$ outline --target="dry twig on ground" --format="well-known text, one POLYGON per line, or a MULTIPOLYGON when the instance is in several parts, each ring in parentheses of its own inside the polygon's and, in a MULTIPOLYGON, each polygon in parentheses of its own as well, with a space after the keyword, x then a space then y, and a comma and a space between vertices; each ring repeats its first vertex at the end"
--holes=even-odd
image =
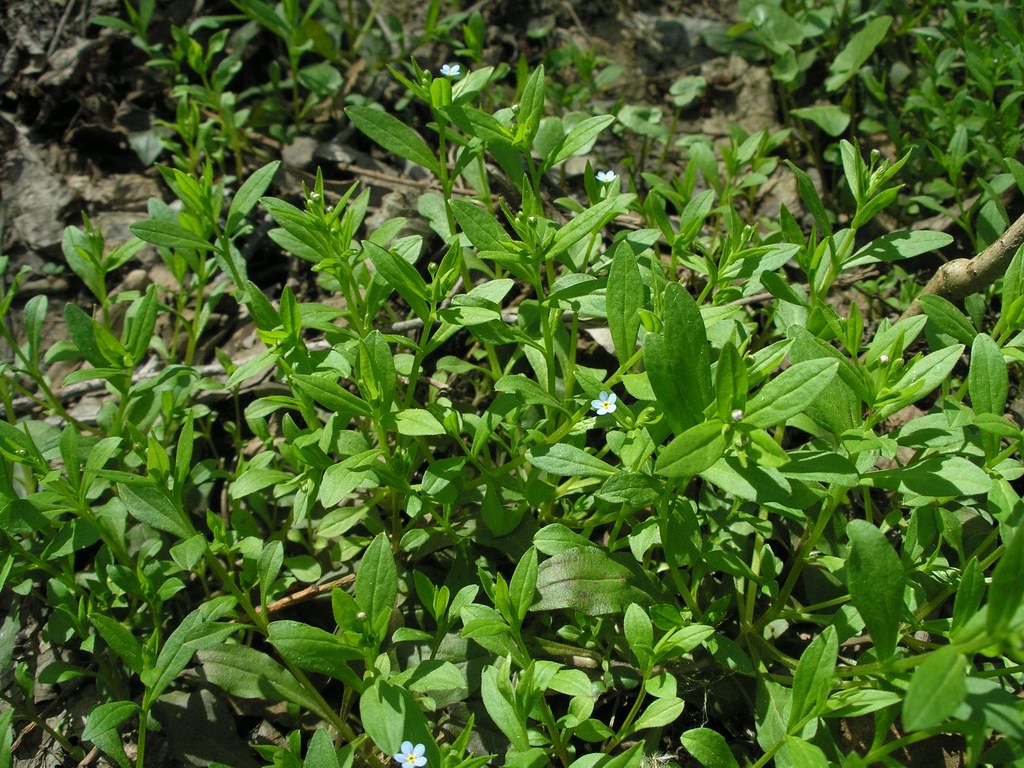
MULTIPOLYGON (((993 243, 981 253, 970 259, 958 259, 947 262, 940 267, 917 297, 932 294, 954 301, 981 290, 993 282, 1004 273, 1016 252, 1024 243, 1024 215, 1022 215, 993 243)), ((920 313, 919 301, 915 299, 900 319, 915 315, 920 313)))

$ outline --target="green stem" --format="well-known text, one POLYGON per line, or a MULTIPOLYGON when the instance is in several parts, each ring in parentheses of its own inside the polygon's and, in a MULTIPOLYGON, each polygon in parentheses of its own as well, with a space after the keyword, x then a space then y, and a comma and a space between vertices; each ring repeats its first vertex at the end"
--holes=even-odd
POLYGON ((792 566, 781 590, 766 612, 762 616, 750 629, 755 632, 759 631, 774 619, 784 606, 794 588, 807 560, 807 555, 813 548, 825 530, 838 503, 839 498, 846 490, 842 489, 832 492, 822 507, 821 511, 813 529, 808 536, 806 529, 797 547, 792 566))
POLYGON ((630 733, 629 729, 639 713, 642 704, 646 695, 644 688, 647 678, 643 679, 638 687, 637 696, 617 734, 604 745, 602 751, 607 754, 626 738, 630 733))
POLYGON ((148 728, 149 707, 144 705, 143 711, 140 713, 139 722, 139 728, 137 740, 136 763, 136 768, 142 768, 145 764, 145 756, 148 728))
MULTIPOLYGON (((572 417, 557 428, 555 432, 548 436, 543 443, 548 445, 557 443, 570 433, 575 426, 585 415, 589 409, 589 405, 578 410, 572 417)), ((606 381, 609 387, 621 380, 622 376, 631 369, 641 358, 643 350, 639 350, 606 381)), ((490 477, 494 478, 500 475, 509 473, 523 465, 527 460, 525 456, 520 456, 507 462, 493 471, 490 477)), ((478 487, 489 479, 481 476, 473 479, 466 483, 465 490, 471 490, 478 487)))

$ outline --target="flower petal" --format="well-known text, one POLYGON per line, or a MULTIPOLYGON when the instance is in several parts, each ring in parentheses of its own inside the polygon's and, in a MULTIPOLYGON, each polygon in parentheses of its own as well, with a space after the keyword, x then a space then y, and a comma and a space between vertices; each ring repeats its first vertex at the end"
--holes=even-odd
POLYGON ((425 751, 425 745, 421 744, 416 744, 413 750, 413 754, 418 758, 424 755, 425 751))

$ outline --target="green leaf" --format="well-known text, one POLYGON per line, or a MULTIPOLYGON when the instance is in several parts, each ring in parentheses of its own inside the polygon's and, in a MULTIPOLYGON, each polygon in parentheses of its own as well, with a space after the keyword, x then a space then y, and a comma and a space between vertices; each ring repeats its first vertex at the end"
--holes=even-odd
POLYGON ((12 744, 13 742, 13 733, 12 724, 14 713, 14 707, 9 707, 0 713, 0 768, 12 768, 13 760, 12 744))
POLYGON ((129 485, 117 483, 118 493, 132 517, 153 528, 170 533, 182 539, 186 539, 194 533, 191 525, 185 517, 183 512, 173 503, 163 491, 153 485, 129 485))
POLYGON ((790 354, 793 364, 815 359, 834 359, 839 361, 838 375, 815 399, 807 404, 806 415, 811 419, 837 436, 859 424, 863 408, 863 399, 870 396, 859 369, 852 364, 843 353, 800 326, 794 326, 789 330, 794 339, 790 354))
POLYGON ((40 347, 43 327, 45 322, 48 305, 48 297, 44 294, 40 294, 30 298, 25 304, 22 316, 25 333, 29 346, 29 360, 35 363, 39 363, 40 347))
POLYGON ((571 246, 583 239, 600 231, 608 221, 627 210, 634 197, 630 194, 621 194, 606 198, 574 217, 554 234, 551 246, 545 254, 545 259, 555 259, 568 251, 571 246))
POLYGON ((953 645, 946 645, 928 654, 923 662, 915 670, 903 701, 902 718, 904 729, 909 732, 927 729, 939 725, 952 716, 966 696, 966 659, 953 645))
POLYGON ((294 479, 294 475, 286 471, 267 468, 256 465, 251 465, 244 470, 230 486, 229 495, 230 499, 239 499, 264 490, 278 484, 282 484, 294 479))
POLYGON ((141 674, 143 669, 143 654, 141 645, 131 632, 121 623, 102 613, 94 612, 89 617, 91 622, 105 642, 125 663, 128 668, 137 674, 141 674))
POLYGON ((849 125, 851 117, 849 113, 841 107, 831 104, 821 105, 794 109, 790 110, 790 114, 814 123, 830 136, 836 137, 842 134, 849 125))
POLYGON ((807 404, 819 396, 838 374, 839 362, 831 359, 820 358, 797 363, 766 384, 749 403, 743 422, 755 427, 766 428, 782 423, 806 409, 807 404))
POLYGON ((729 749, 724 737, 716 731, 706 728, 695 728, 684 732, 681 736, 681 742, 684 748, 705 768, 739 768, 739 764, 729 749))
POLYGON ((203 677, 229 694, 244 699, 280 701, 291 702, 307 709, 321 717, 325 716, 318 704, 290 673, 268 655, 247 646, 219 644, 199 651, 197 655, 203 677))
POLYGON ((746 366, 742 357, 733 343, 729 341, 722 349, 715 370, 715 394, 718 416, 724 422, 731 420, 733 412, 737 410, 743 411, 745 407, 748 389, 748 379, 746 366))
POLYGON ((540 564, 538 571, 537 586, 541 599, 531 607, 535 611, 570 609, 592 616, 623 613, 628 603, 650 604, 652 598, 647 591, 644 577, 635 564, 613 556, 600 549, 587 547, 563 551, 540 564))
POLYGON ((357 382, 364 399, 372 403, 375 407, 376 414, 378 419, 390 414, 396 387, 396 372, 391 350, 380 331, 374 330, 358 343, 358 375, 357 382))
POLYGON ((552 154, 545 164, 549 168, 553 167, 572 156, 578 153, 586 151, 600 133, 616 119, 611 114, 586 118, 571 129, 554 149, 552 154))
POLYGON ((135 703, 130 701, 116 701, 102 704, 98 706, 89 714, 86 726, 82 733, 82 738, 89 741, 94 741, 96 737, 103 733, 116 730, 119 726, 134 714, 141 711, 139 706, 135 703))
POLYGON ((895 469, 873 472, 864 476, 865 483, 871 486, 936 498, 949 498, 987 494, 992 486, 992 478, 985 470, 964 456, 955 454, 932 455, 895 469))
POLYGON ((389 756, 398 753, 402 742, 407 740, 415 744, 425 744, 428 766, 441 766, 441 757, 434 738, 424 716, 408 691, 378 678, 359 698, 359 712, 362 726, 378 748, 389 756))
POLYGON ((280 161, 273 161, 254 172, 242 185, 232 200, 228 213, 226 227, 228 234, 234 233, 240 224, 252 210, 269 187, 280 165, 280 161))
POLYGON ((459 225, 474 246, 480 251, 503 251, 502 242, 510 242, 511 238, 495 217, 484 208, 467 200, 455 199, 448 202, 454 214, 459 225))
POLYGON ((650 728, 662 727, 670 724, 676 720, 683 711, 685 704, 681 699, 674 697, 655 699, 637 719, 634 723, 631 731, 634 732, 650 728))
MULTIPOLYGON (((1022 244, 1015 253, 1005 273, 1003 282, 1001 308, 1001 315, 1006 323, 1009 318, 1005 317, 1010 309, 1024 293, 1024 244, 1022 244)), ((1017 184, 1024 184, 1024 179, 1020 179, 1017 184)), ((1020 171, 1024 174, 1024 165, 1020 171)))
POLYGON ((340 384, 324 375, 293 374, 291 380, 296 389, 309 397, 328 410, 338 414, 344 414, 368 417, 372 416, 372 411, 367 403, 341 386, 340 384))
POLYGON ((424 140, 411 128, 400 120, 381 110, 364 106, 353 106, 345 110, 352 123, 362 132, 385 149, 401 157, 412 161, 428 169, 436 175, 438 171, 437 160, 434 154, 424 140))
POLYGON ((361 609, 367 613, 369 625, 378 638, 382 638, 387 629, 396 600, 398 583, 396 566, 388 538, 385 534, 381 533, 372 541, 363 554, 355 581, 355 599, 361 609))
POLYGON ((653 625, 647 613, 637 603, 631 603, 626 610, 623 622, 623 629, 628 646, 636 658, 642 674, 645 678, 649 674, 653 661, 653 650, 654 644, 653 625))
POLYGON ((533 603, 536 592, 538 568, 537 550, 532 546, 519 562, 509 583, 509 597, 517 619, 521 623, 525 618, 533 603))
POLYGON ((826 705, 825 710, 830 717, 857 717, 877 711, 898 704, 902 698, 901 694, 892 691, 865 689, 844 689, 836 692, 831 695, 826 705))
POLYGON ((663 482, 647 473, 620 472, 605 481, 599 490, 594 493, 596 497, 612 503, 627 504, 630 508, 637 509, 647 506, 656 502, 663 492, 663 482))
POLYGON ((924 313, 940 331, 951 336, 964 345, 971 345, 978 333, 968 318, 953 304, 941 296, 929 294, 919 298, 919 305, 924 313))
POLYGON ((813 182, 808 174, 788 160, 786 162, 796 177, 799 195, 813 218, 820 234, 830 233, 831 229, 829 217, 813 182))
POLYGON ((64 320, 71 340, 82 355, 88 362, 97 368, 107 367, 110 363, 100 350, 95 333, 96 324, 88 315, 75 304, 67 303, 64 309, 64 320))
POLYGON ((273 6, 261 0, 241 0, 238 4, 241 10, 250 18, 283 40, 289 40, 292 35, 292 29, 287 20, 278 15, 273 6))
POLYGON ((645 292, 639 267, 632 248, 626 241, 622 241, 615 248, 607 283, 606 298, 606 306, 609 328, 619 364, 623 366, 636 351, 636 342, 640 324, 640 310, 643 306, 645 292))
POLYGON ((801 656, 794 675, 793 690, 788 728, 792 730, 807 717, 819 711, 828 697, 838 656, 838 639, 835 627, 830 625, 807 646, 801 656))
POLYGON ((756 713, 756 736, 758 744, 765 750, 775 747, 780 740, 785 739, 791 691, 768 679, 760 678, 757 685, 756 713))
POLYGON ((559 443, 554 445, 543 445, 534 447, 527 452, 528 459, 535 467, 555 475, 566 476, 593 477, 608 477, 615 474, 615 469, 602 460, 595 457, 583 450, 571 445, 559 443))
MULTIPOLYGON (((216 626, 208 618, 218 608, 215 604, 208 602, 199 608, 188 614, 167 638, 153 666, 145 669, 142 676, 142 680, 148 688, 147 695, 151 701, 157 699, 189 663, 197 649, 208 644, 221 642, 223 635, 217 635, 210 632, 216 626)), ((232 627, 226 629, 234 632, 232 627)))
MULTIPOLYGON (((568 768, 642 768, 644 743, 638 743, 625 752, 615 756, 599 753, 593 753, 582 756, 570 764, 568 768)), ((535 764, 536 768, 541 768, 540 761, 535 764)), ((509 768, 514 767, 506 761, 505 765, 509 768)), ((598 722, 591 719, 591 723, 598 722)))
POLYGON ((850 555, 847 561, 847 583, 852 602, 862 617, 875 645, 877 655, 881 661, 887 659, 894 653, 899 635, 899 627, 904 611, 903 597, 905 577, 899 556, 881 532, 867 521, 853 520, 847 525, 847 534, 851 543, 850 555))
POLYGON ((524 404, 533 404, 549 406, 562 410, 562 404, 535 381, 522 374, 510 374, 504 376, 495 383, 495 390, 504 393, 514 393, 522 398, 524 404))
POLYGON ((806 299, 794 289, 787 279, 774 272, 763 272, 759 277, 763 286, 772 296, 795 306, 806 307, 807 303, 806 299))
POLYGON ((925 397, 946 380, 958 361, 964 350, 964 345, 958 344, 938 350, 915 362, 891 389, 900 394, 897 398, 878 409, 878 418, 885 418, 901 410, 905 407, 925 397))
POLYGON ((415 267, 394 252, 383 248, 369 240, 363 240, 363 250, 373 263, 381 277, 395 290, 401 295, 420 319, 425 321, 430 313, 426 302, 431 293, 424 280, 415 267))
POLYGON ((840 485, 850 487, 857 485, 860 476, 855 465, 847 458, 839 453, 816 450, 787 453, 789 461, 779 469, 784 477, 808 481, 815 481, 836 486, 840 485))
POLYGON ((976 413, 990 413, 1000 416, 1004 414, 1009 388, 1008 370, 999 346, 987 334, 981 333, 976 336, 972 345, 968 378, 968 389, 972 406, 976 413))
POLYGON ((844 269, 880 262, 893 262, 913 257, 942 248, 953 242, 953 237, 946 233, 928 230, 908 230, 888 233, 872 241, 855 252, 843 265, 844 269))
POLYGON ((720 421, 716 420, 697 424, 687 429, 659 452, 655 467, 655 473, 669 478, 692 477, 714 465, 724 454, 727 444, 724 426, 720 421))
POLYGON ((882 15, 874 18, 855 34, 837 56, 829 68, 830 75, 825 82, 827 92, 834 92, 840 88, 859 71, 860 67, 868 60, 876 48, 884 39, 893 21, 892 16, 882 15))
POLYGON ((699 234, 704 222, 714 207, 715 191, 710 188, 693 196, 687 203, 679 217, 679 233, 673 247, 683 246, 689 243, 699 234))
POLYGON ((956 630, 963 626, 967 621, 977 613, 985 590, 985 580, 976 557, 972 557, 963 568, 961 574, 954 599, 954 604, 952 614, 952 629, 956 630))
POLYGON ((519 101, 518 126, 514 142, 520 149, 529 150, 539 127, 544 108, 545 98, 545 77, 544 68, 541 64, 530 74, 519 101))
POLYGON ((703 412, 712 397, 710 354, 705 327, 698 307, 686 289, 675 282, 665 289, 664 302, 663 333, 648 333, 644 340, 643 359, 652 388, 675 434, 680 435, 689 428, 704 421, 703 412))
POLYGON ((432 413, 424 409, 410 408, 395 414, 396 428, 399 434, 410 436, 433 436, 445 434, 445 428, 432 413))
POLYGON ((519 713, 515 693, 510 678, 509 658, 500 666, 490 665, 482 670, 481 677, 481 693, 486 710, 491 719, 517 750, 525 750, 529 747, 525 718, 519 713))
POLYGON ((267 604, 272 596, 273 585, 279 574, 283 563, 284 549, 280 540, 274 540, 266 544, 260 554, 257 565, 257 571, 259 580, 261 604, 265 610, 267 604))
POLYGON ((137 238, 132 238, 131 240, 127 240, 104 257, 104 268, 108 274, 117 269, 125 265, 129 259, 145 247, 145 244, 137 238))
POLYGON ((1006 549, 993 572, 988 591, 988 608, 986 620, 986 627, 989 633, 998 637, 1009 628, 1024 601, 1024 580, 1020 576, 1024 571, 1024 529, 1018 529, 1006 549))
POLYGON ((268 628, 268 639, 286 661, 304 670, 327 675, 346 682, 353 679, 353 674, 348 668, 346 662, 363 658, 364 654, 362 649, 347 645, 337 636, 319 628, 295 621, 272 621, 268 628))
POLYGON ((323 728, 318 728, 309 742, 303 763, 301 768, 341 768, 333 742, 327 730, 323 728))
POLYGON ((155 245, 172 249, 214 250, 214 246, 205 239, 173 222, 160 220, 147 220, 131 225, 129 228, 132 233, 142 241, 155 245))
POLYGON ((327 99, 332 97, 340 91, 345 82, 337 68, 325 61, 322 61, 306 66, 299 70, 298 77, 300 83, 318 97, 322 99, 327 99))
POLYGON ((153 333, 159 308, 159 304, 155 284, 150 284, 144 296, 132 304, 129 317, 124 345, 133 364, 137 365, 141 362, 145 355, 153 338, 153 333))
POLYGON ((829 768, 834 764, 828 760, 820 748, 803 739, 789 734, 786 738, 785 748, 788 752, 789 762, 792 768, 829 768))

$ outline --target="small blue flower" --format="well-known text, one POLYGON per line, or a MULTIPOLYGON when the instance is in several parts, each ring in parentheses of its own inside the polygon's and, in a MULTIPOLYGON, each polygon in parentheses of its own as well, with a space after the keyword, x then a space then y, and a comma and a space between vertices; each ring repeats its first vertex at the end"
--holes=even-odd
POLYGON ((591 405, 596 410, 598 415, 604 415, 613 413, 616 409, 617 396, 613 393, 608 393, 603 391, 599 393, 598 399, 592 400, 591 405))
POLYGON ((445 64, 441 66, 440 71, 443 76, 451 78, 459 77, 461 73, 461 66, 457 62, 452 64, 445 64))
POLYGON ((596 174, 597 181, 604 184, 613 183, 617 178, 617 174, 611 170, 599 171, 596 174))
POLYGON ((412 766, 415 768, 421 768, 427 764, 427 760, 424 756, 425 748, 424 744, 418 744, 414 745, 408 741, 404 741, 401 745, 401 752, 392 756, 395 761, 404 766, 412 766))

